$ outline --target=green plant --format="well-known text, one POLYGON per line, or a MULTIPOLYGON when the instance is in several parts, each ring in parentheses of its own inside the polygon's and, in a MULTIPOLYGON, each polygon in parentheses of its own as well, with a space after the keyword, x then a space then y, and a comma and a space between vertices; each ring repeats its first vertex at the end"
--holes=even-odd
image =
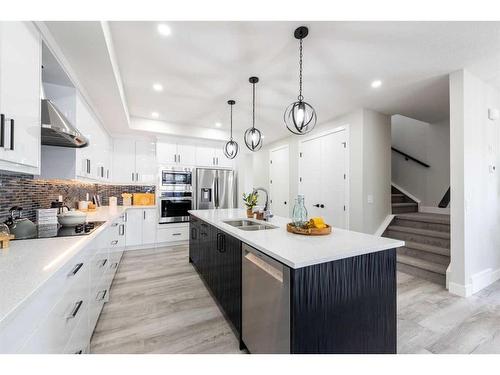
POLYGON ((257 205, 259 194, 258 196, 258 192, 254 192, 247 194, 243 193, 243 200, 246 207, 251 210, 252 209, 257 205))

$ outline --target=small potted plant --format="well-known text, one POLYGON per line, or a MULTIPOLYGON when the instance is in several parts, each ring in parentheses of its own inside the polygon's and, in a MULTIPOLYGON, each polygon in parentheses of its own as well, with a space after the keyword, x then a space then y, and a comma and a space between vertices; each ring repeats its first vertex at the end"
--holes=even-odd
POLYGON ((243 193, 243 200, 245 205, 247 209, 247 217, 249 218, 253 218, 253 208, 257 205, 258 199, 258 192, 254 192, 247 194, 243 193))

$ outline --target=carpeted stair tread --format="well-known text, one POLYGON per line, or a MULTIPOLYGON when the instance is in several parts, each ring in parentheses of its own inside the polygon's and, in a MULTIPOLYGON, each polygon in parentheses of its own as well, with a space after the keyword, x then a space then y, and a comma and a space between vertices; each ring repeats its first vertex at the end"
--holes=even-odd
POLYGON ((445 275, 448 265, 440 264, 427 261, 422 259, 416 258, 401 254, 397 254, 397 262, 410 266, 428 271, 443 275, 445 275))
POLYGON ((446 239, 450 240, 450 233, 439 231, 424 229, 402 226, 391 225, 386 229, 390 231, 402 232, 419 235, 424 236, 439 238, 446 239))

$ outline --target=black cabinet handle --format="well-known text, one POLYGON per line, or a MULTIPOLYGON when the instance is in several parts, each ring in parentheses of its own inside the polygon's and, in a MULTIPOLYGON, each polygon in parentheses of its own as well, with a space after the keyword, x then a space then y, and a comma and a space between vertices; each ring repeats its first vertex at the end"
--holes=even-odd
POLYGON ((83 263, 79 263, 75 265, 75 266, 69 274, 68 276, 72 276, 76 275, 83 265, 83 263))
POLYGON ((320 204, 320 207, 323 208, 325 207, 324 204, 320 204))
POLYGON ((312 206, 317 207, 319 208, 321 206, 319 204, 315 204, 312 206))
POLYGON ((0 147, 4 147, 5 145, 4 139, 5 133, 5 116, 4 114, 0 114, 0 147))
POLYGON ((15 130, 14 125, 14 119, 10 119, 11 128, 10 139, 10 150, 14 150, 14 140, 15 142, 14 134, 15 130))
POLYGON ((226 251, 225 246, 225 235, 222 233, 217 233, 217 250, 222 253, 223 253, 226 251))
POLYGON ((81 300, 77 302, 70 315, 69 317, 68 315, 68 319, 72 319, 75 318, 83 303, 83 301, 81 300))
POLYGON ((287 203, 285 200, 284 202, 285 206, 287 203))
POLYGON ((191 239, 195 240, 197 239, 196 232, 196 228, 191 228, 191 239))

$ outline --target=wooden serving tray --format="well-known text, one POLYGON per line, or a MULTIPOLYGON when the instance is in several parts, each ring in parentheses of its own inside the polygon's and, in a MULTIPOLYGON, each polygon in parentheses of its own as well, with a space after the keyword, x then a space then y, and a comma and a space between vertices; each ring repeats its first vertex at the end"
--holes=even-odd
POLYGON ((307 229, 295 227, 292 223, 288 223, 287 226, 287 230, 288 232, 302 235, 309 235, 313 236, 326 235, 331 234, 332 230, 332 228, 330 225, 326 224, 326 228, 319 229, 317 228, 309 228, 307 229))

